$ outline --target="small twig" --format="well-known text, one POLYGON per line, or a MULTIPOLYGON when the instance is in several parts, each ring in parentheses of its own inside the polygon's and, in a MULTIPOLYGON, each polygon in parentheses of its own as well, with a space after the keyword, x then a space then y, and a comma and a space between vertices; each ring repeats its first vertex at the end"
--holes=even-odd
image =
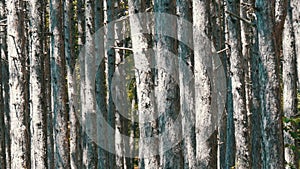
POLYGON ((145 12, 148 12, 152 10, 152 7, 150 7, 146 9, 145 12))
POLYGON ((219 54, 226 51, 227 49, 228 51, 228 48, 224 48, 224 49, 217 51, 217 54, 219 54))
POLYGON ((224 11, 227 13, 235 17, 236 18, 241 20, 244 21, 244 22, 249 24, 253 26, 254 24, 250 21, 235 14, 229 11, 224 11))
POLYGON ((0 24, 2 22, 6 22, 7 20, 7 18, 0 20, 0 24))
POLYGON ((111 48, 115 49, 126 50, 133 51, 133 49, 131 48, 121 47, 111 46, 111 48))

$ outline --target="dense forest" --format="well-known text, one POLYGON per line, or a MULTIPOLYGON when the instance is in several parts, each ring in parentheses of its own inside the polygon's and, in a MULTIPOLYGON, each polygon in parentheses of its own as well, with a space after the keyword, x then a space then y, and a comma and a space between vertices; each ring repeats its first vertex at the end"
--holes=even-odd
POLYGON ((300 169, 300 0, 0 0, 0 169, 69 169, 160 169, 300 169))

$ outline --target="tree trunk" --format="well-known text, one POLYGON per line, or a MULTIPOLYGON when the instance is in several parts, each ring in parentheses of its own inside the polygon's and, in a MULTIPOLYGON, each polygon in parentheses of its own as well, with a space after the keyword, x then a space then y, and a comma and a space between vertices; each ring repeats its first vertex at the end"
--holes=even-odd
POLYGON ((195 69, 195 98, 198 98, 195 100, 196 128, 196 150, 197 168, 217 168, 216 130, 216 117, 214 117, 215 112, 212 111, 212 86, 213 80, 210 75, 212 71, 212 44, 209 38, 211 37, 211 30, 209 27, 209 9, 210 3, 201 1, 193 0, 193 27, 194 47, 195 69))
MULTIPOLYGON (((126 101, 119 99, 122 98, 126 98, 124 92, 126 91, 125 84, 125 76, 124 71, 121 66, 124 62, 124 57, 123 50, 119 49, 112 49, 115 50, 115 65, 116 65, 114 74, 113 78, 118 82, 112 86, 111 86, 110 90, 114 91, 114 102, 116 105, 121 104, 119 103, 125 104, 126 101)), ((123 136, 122 136, 124 132, 123 123, 122 113, 126 113, 120 111, 125 111, 125 109, 123 109, 119 106, 116 106, 115 119, 115 140, 116 162, 116 168, 124 168, 124 143, 123 136)), ((114 36, 115 34, 115 39, 114 46, 120 47, 124 47, 124 31, 123 33, 124 25, 124 20, 120 20, 122 21, 114 22, 115 31, 114 36)), ((117 20, 117 16, 121 16, 121 8, 122 10, 121 4, 118 3, 120 2, 115 2, 119 4, 115 8, 114 14, 117 20)))
POLYGON ((64 48, 63 17, 63 2, 60 0, 50 0, 50 31, 52 32, 51 41, 51 51, 50 55, 52 59, 51 64, 51 77, 53 102, 53 106, 52 110, 54 115, 53 117, 54 125, 54 139, 55 147, 54 151, 55 153, 54 157, 55 163, 55 168, 70 168, 70 148, 69 135, 68 122, 67 99, 67 91, 66 74, 65 65, 66 67, 65 58, 64 48))
POLYGON ((260 70, 261 83, 262 81, 261 90, 262 122, 263 162, 263 168, 284 168, 284 151, 282 125, 282 119, 280 101, 280 92, 278 59, 279 59, 276 55, 274 38, 273 36, 277 30, 274 29, 275 18, 274 17, 275 5, 274 1, 269 2, 261 0, 257 0, 256 3, 257 11, 256 15, 257 17, 257 23, 259 46, 260 57, 262 64, 262 70, 260 70))
MULTIPOLYGON (((3 65, 6 63, 3 63, 5 58, 6 58, 6 49, 7 51, 6 44, 6 35, 0 37, 0 59, 1 57, 0 66, 0 111, 0 168, 6 168, 6 137, 9 135, 6 135, 5 130, 6 130, 5 119, 5 95, 2 94, 5 93, 4 88, 5 82, 3 79, 3 75, 6 73, 4 67, 3 69, 3 65)), ((4 12, 5 10, 5 1, 1 0, 3 1, 0 1, 0 18, 1 20, 5 18, 6 17, 4 12)), ((0 27, 0 31, 2 32, 6 32, 4 27, 0 27)))
POLYGON ((80 109, 79 113, 77 114, 80 124, 79 128, 80 138, 79 142, 80 154, 78 161, 78 164, 79 162, 78 168, 83 168, 83 157, 84 137, 85 134, 84 127, 82 120, 82 112, 84 111, 85 91, 84 87, 85 85, 85 66, 84 57, 80 57, 80 53, 83 47, 85 40, 85 17, 83 14, 85 10, 84 3, 85 5, 84 0, 77 0, 77 12, 76 10, 77 22, 78 22, 77 26, 78 44, 76 54, 79 60, 79 64, 80 72, 79 70, 80 81, 78 86, 80 86, 80 87, 77 92, 77 95, 80 95, 80 98, 78 102, 81 105, 77 108, 80 109))
POLYGON ((24 10, 25 10, 23 1, 11 1, 7 1, 8 16, 7 17, 7 27, 8 35, 7 39, 8 51, 9 73, 10 81, 9 79, 10 87, 10 129, 11 143, 11 168, 30 168, 30 145, 29 136, 28 115, 29 115, 28 108, 28 87, 26 61, 25 45, 26 45, 25 33, 24 24, 24 10))
POLYGON ((82 105, 85 106, 85 111, 82 112, 82 124, 85 128, 85 141, 83 153, 84 157, 83 161, 86 168, 93 169, 97 168, 97 163, 98 159, 97 154, 97 147, 96 142, 97 136, 97 129, 95 128, 96 124, 96 109, 95 86, 95 74, 96 70, 95 63, 95 47, 94 36, 93 38, 95 32, 94 27, 94 2, 87 0, 85 2, 85 44, 84 48, 85 66, 84 64, 85 70, 85 104, 82 105))
MULTIPOLYGON (((155 93, 157 110, 158 115, 160 139, 160 148, 159 152, 160 156, 160 166, 163 168, 183 168, 183 158, 181 142, 181 128, 180 105, 179 77, 177 51, 178 51, 176 38, 172 37, 168 37, 164 34, 167 27, 172 35, 177 33, 177 19, 169 19, 159 16, 155 16, 155 31, 156 35, 155 40, 156 44, 155 49, 156 49, 155 62, 157 66, 157 71, 155 75, 156 77, 157 85, 155 89, 155 93)), ((176 12, 176 0, 154 0, 154 12, 164 14, 166 13, 175 16, 176 12)))
POLYGON ((107 126, 103 124, 107 118, 107 106, 106 102, 107 96, 106 78, 105 67, 105 62, 104 55, 105 57, 104 44, 104 37, 98 37, 98 35, 104 35, 104 6, 103 1, 99 0, 95 0, 95 25, 96 37, 95 46, 96 54, 95 52, 96 62, 100 62, 98 67, 96 67, 96 81, 95 79, 96 87, 96 101, 98 106, 97 109, 97 126, 98 148, 98 169, 107 168, 108 168, 109 158, 108 160, 107 145, 107 126))
POLYGON ((47 115, 44 111, 45 109, 45 105, 43 99, 45 98, 44 85, 44 66, 43 42, 45 39, 41 33, 43 29, 42 23, 43 15, 40 15, 39 11, 42 7, 43 3, 42 1, 37 0, 35 1, 31 1, 30 10, 31 36, 30 57, 30 84, 31 116, 31 167, 36 169, 43 168, 47 168, 47 132, 47 115))
POLYGON ((295 43, 296 53, 298 57, 297 58, 297 68, 298 86, 298 91, 300 88, 300 55, 300 21, 299 23, 300 17, 300 1, 296 0, 291 0, 292 16, 293 19, 292 22, 294 29, 295 39, 295 43))
POLYGON ((183 168, 189 168, 193 169, 196 168, 196 152, 195 120, 195 107, 194 102, 195 98, 194 91, 194 79, 190 79, 194 68, 194 60, 193 53, 192 49, 189 49, 186 45, 193 46, 192 15, 192 0, 177 0, 177 15, 180 17, 177 23, 178 27, 177 30, 179 43, 178 47, 179 69, 180 95, 180 111, 182 118, 182 131, 184 140, 183 141, 184 164, 183 168), (187 25, 186 22, 189 22, 190 25, 187 25))
POLYGON ((112 129, 113 130, 106 130, 108 131, 107 136, 108 141, 109 159, 109 168, 115 168, 116 164, 115 149, 115 134, 114 136, 115 128, 115 106, 114 104, 111 90, 112 86, 112 80, 115 69, 115 51, 110 47, 114 46, 115 35, 114 33, 115 29, 113 23, 110 23, 115 19, 114 12, 114 8, 115 0, 107 0, 105 1, 106 13, 106 23, 108 24, 105 31, 106 38, 105 41, 105 52, 106 52, 105 56, 107 60, 106 73, 107 71, 107 85, 108 89, 107 94, 107 122, 112 129))
POLYGON ((153 85, 154 80, 153 77, 154 73, 152 67, 151 61, 153 56, 149 52, 148 39, 142 32, 147 31, 147 27, 144 23, 146 18, 137 14, 140 13, 145 12, 145 1, 138 1, 130 0, 128 3, 129 7, 130 19, 130 26, 131 30, 136 30, 136 32, 131 32, 132 45, 133 49, 134 61, 135 67, 137 68, 135 73, 137 89, 138 110, 139 124, 139 130, 140 132, 138 149, 139 147, 139 168, 143 169, 150 168, 159 168, 159 161, 158 150, 159 145, 158 134, 158 123, 156 118, 157 116, 155 109, 154 84, 153 85), (151 139, 146 139, 148 137, 151 139))
POLYGON ((79 161, 81 155, 82 155, 81 151, 82 151, 79 145, 80 141, 79 137, 80 137, 79 123, 78 118, 77 107, 78 109, 77 102, 77 97, 76 88, 75 63, 76 58, 75 53, 75 36, 74 5, 73 1, 67 0, 64 3, 64 32, 65 54, 66 62, 67 76, 68 96, 69 110, 68 108, 69 113, 70 127, 70 164, 72 169, 76 169, 80 168, 79 161))
MULTIPOLYGON (((51 86, 52 86, 51 81, 51 62, 49 46, 49 38, 48 38, 44 40, 44 48, 43 46, 44 52, 44 74, 45 94, 45 110, 44 110, 47 114, 47 154, 48 168, 50 169, 54 169, 55 165, 54 158, 54 140, 53 133, 54 135, 53 124, 53 118, 52 105, 51 86)), ((43 9, 43 32, 46 32, 45 33, 49 31, 49 29, 46 23, 48 22, 49 18, 48 19, 49 10, 48 1, 44 1, 44 4, 42 5, 43 9)))
POLYGON ((252 93, 251 111, 252 115, 250 118, 251 122, 251 145, 252 167, 254 168, 261 169, 262 167, 262 134, 261 123, 262 125, 261 116, 261 110, 262 112, 261 105, 260 93, 261 87, 261 81, 259 75, 259 71, 261 71, 263 66, 260 60, 259 48, 258 39, 258 32, 256 28, 252 28, 253 30, 254 43, 251 49, 251 58, 250 62, 251 68, 252 93))
MULTIPOLYGON (((244 169, 251 168, 250 163, 249 138, 248 121, 246 105, 245 82, 245 74, 244 70, 246 69, 246 65, 242 54, 241 37, 240 30, 241 32, 240 21, 235 16, 229 15, 227 21, 228 27, 228 38, 230 53, 230 66, 232 87, 233 105, 233 110, 234 128, 236 148, 235 163, 235 167, 239 169, 244 169)), ((240 4, 239 0, 233 2, 227 1, 227 12, 233 13, 239 16, 240 10, 240 4)))
MULTIPOLYGON (((297 74, 296 61, 295 38, 294 31, 292 23, 292 11, 290 7, 290 0, 289 1, 288 12, 285 21, 283 36, 283 75, 283 112, 286 119, 287 117, 287 121, 297 115, 297 74)), ((285 124, 285 126, 289 130, 284 133, 285 155, 285 159, 287 163, 286 167, 287 169, 294 168, 299 168, 298 160, 299 160, 297 149, 293 151, 293 147, 296 147, 296 142, 295 138, 293 138, 289 132, 296 132, 297 126, 291 122, 285 124)))

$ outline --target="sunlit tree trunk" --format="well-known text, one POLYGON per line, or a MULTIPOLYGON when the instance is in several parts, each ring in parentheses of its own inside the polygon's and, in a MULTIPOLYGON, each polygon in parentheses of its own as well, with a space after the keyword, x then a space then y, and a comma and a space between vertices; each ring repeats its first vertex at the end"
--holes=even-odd
POLYGON ((95 86, 95 74, 96 70, 95 63, 95 50, 94 31, 95 33, 94 26, 94 1, 85 0, 85 42, 84 51, 85 63, 84 67, 85 71, 85 104, 83 104, 86 110, 82 112, 82 124, 85 128, 85 143, 83 147, 83 162, 86 168, 93 169, 97 168, 97 160, 98 162, 96 139, 97 139, 96 114, 96 109, 95 86))
MULTIPOLYGON (((115 51, 115 66, 116 64, 114 75, 114 81, 118 81, 109 89, 111 90, 115 93, 114 102, 115 104, 119 104, 126 101, 119 99, 122 98, 126 98, 124 92, 126 91, 125 84, 125 76, 124 71, 121 67, 122 64, 124 64, 124 55, 123 50, 119 49, 114 49, 115 51)), ((124 122, 122 114, 125 110, 118 106, 116 107, 115 118, 115 140, 116 162, 116 168, 124 168, 124 143, 123 136, 122 136, 125 130, 123 127, 123 122, 124 122)), ((119 47, 124 47, 124 40, 123 42, 124 34, 124 21, 119 21, 114 23, 115 30, 115 39, 114 46, 119 47)), ((117 2, 116 3, 114 14, 115 18, 122 15, 121 12, 122 10, 121 3, 117 2)))
POLYGON ((43 42, 45 39, 41 33, 43 30, 42 22, 43 20, 43 15, 40 15, 39 11, 42 7, 44 1, 32 0, 30 6, 30 17, 31 29, 30 54, 30 96, 31 104, 30 108, 31 122, 31 167, 36 169, 43 168, 47 168, 47 132, 47 114, 43 111, 45 110, 44 106, 45 106, 43 99, 45 98, 44 85, 44 65, 43 42))
POLYGON ((152 68, 151 61, 152 57, 148 50, 148 37, 141 33, 147 30, 145 23, 145 18, 136 14, 140 13, 145 12, 145 1, 138 2, 140 1, 129 0, 128 4, 129 6, 129 14, 134 16, 130 16, 130 26, 131 30, 135 30, 138 32, 131 32, 132 43, 134 60, 135 67, 137 68, 135 74, 136 78, 138 107, 139 127, 140 132, 138 150, 139 148, 139 168, 143 169, 150 168, 159 168, 159 158, 158 153, 159 149, 158 130, 158 123, 156 119, 157 115, 155 109, 154 87, 153 81, 154 83, 153 75, 154 73, 152 68), (151 138, 151 140, 146 140, 147 136, 151 138))
POLYGON ((212 44, 210 40, 211 30, 209 27, 209 9, 210 3, 206 1, 201 1, 193 0, 193 27, 194 47, 195 73, 195 114, 196 124, 195 128, 196 136, 196 150, 197 168, 216 168, 217 166, 216 127, 216 117, 213 115, 217 112, 212 112, 212 85, 213 81, 210 75, 212 68, 212 44))
POLYGON ((297 59, 297 69, 298 85, 298 89, 299 91, 300 81, 300 48, 300 21, 299 23, 300 17, 300 1, 296 0, 291 0, 292 18, 293 18, 292 21, 293 27, 294 27, 295 41, 296 55, 298 56, 297 59))
POLYGON ((30 146, 29 135, 30 133, 28 123, 28 114, 29 116, 28 107, 28 82, 27 75, 28 71, 26 61, 27 56, 25 50, 26 41, 25 37, 24 20, 25 10, 23 1, 16 1, 8 0, 7 3, 8 16, 7 17, 7 37, 9 70, 10 96, 10 121, 11 153, 11 168, 16 168, 21 169, 30 168, 30 146))
MULTIPOLYGON (((289 119, 295 117, 297 113, 297 74, 296 61, 295 38, 294 29, 292 23, 292 11, 290 7, 290 0, 289 1, 288 12, 285 21, 283 36, 283 72, 282 70, 283 76, 283 111, 285 118, 289 119)), ((289 169, 293 167, 295 168, 299 168, 298 163, 299 158, 297 150, 293 149, 293 147, 297 147, 296 145, 296 141, 289 132, 286 131, 284 134, 285 154, 285 160, 287 163, 286 168, 289 169)), ((296 132, 297 127, 292 122, 288 122, 285 127, 291 132, 296 132)))

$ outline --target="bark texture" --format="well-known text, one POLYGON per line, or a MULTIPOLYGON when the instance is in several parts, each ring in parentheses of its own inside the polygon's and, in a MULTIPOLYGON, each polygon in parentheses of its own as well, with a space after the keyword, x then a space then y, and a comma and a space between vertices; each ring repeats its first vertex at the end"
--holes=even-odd
POLYGON ((130 19, 130 28, 135 31, 131 34, 135 66, 137 69, 135 72, 137 93, 139 121, 139 127, 140 133, 139 140, 139 168, 143 169, 150 168, 159 168, 159 151, 158 128, 157 113, 155 110, 155 102, 154 79, 154 69, 152 69, 153 64, 152 63, 153 57, 150 52, 148 44, 148 37, 141 33, 147 30, 145 17, 141 17, 137 14, 145 11, 145 1, 138 2, 140 1, 129 0, 128 4, 129 6, 130 19))
POLYGON ((275 18, 274 14, 275 8, 275 2, 273 1, 267 2, 262 0, 258 0, 256 3, 257 12, 256 13, 257 19, 257 23, 259 46, 259 50, 262 66, 260 71, 261 91, 260 98, 261 96, 262 116, 262 140, 263 144, 262 148, 263 156, 263 168, 284 168, 284 156, 282 124, 282 118, 280 102, 280 92, 278 59, 279 59, 276 55, 274 38, 273 36, 277 30, 275 28, 275 18))
POLYGON ((193 46, 193 42, 192 13, 192 0, 177 0, 176 4, 177 6, 177 14, 179 17, 177 24, 178 28, 177 28, 179 44, 178 45, 179 72, 180 98, 180 111, 182 118, 182 124, 183 144, 184 164, 183 168, 196 168, 196 146, 195 123, 195 107, 194 102, 195 98, 194 89, 194 79, 190 77, 192 77, 194 66, 194 57, 193 52, 188 46, 193 46))
POLYGON ((201 1, 193 0, 193 27, 194 47, 195 69, 195 98, 197 98, 195 101, 195 114, 196 124, 195 128, 196 136, 196 150, 197 168, 217 168, 217 160, 216 156, 217 151, 216 146, 216 117, 214 116, 217 112, 212 112, 212 85, 213 81, 211 77, 212 67, 212 45, 210 40, 211 30, 209 27, 209 8, 210 4, 206 1, 201 1))
MULTIPOLYGON (((285 20, 284 30, 283 35, 283 74, 282 73, 283 79, 283 111, 285 118, 289 119, 295 117, 297 113, 297 76, 296 61, 295 38, 294 29, 292 23, 292 10, 290 7, 290 0, 289 5, 287 16, 285 20)), ((297 141, 292 136, 289 132, 296 132, 297 126, 289 122, 285 124, 285 128, 289 130, 284 133, 285 155, 285 161, 287 162, 286 169, 293 168, 299 168, 298 163, 299 158, 297 150, 293 149, 294 146, 296 148, 297 141)))
POLYGON ((7 24, 8 35, 7 39, 8 51, 9 73, 10 93, 10 123, 11 131, 10 129, 11 143, 11 168, 19 168, 21 169, 30 168, 30 140, 29 138, 30 132, 28 124, 29 109, 28 108, 28 90, 27 71, 26 57, 28 56, 25 51, 26 39, 25 40, 24 11, 24 1, 14 1, 10 0, 12 1, 7 1, 7 7, 8 13, 7 20, 8 26, 7 24))
POLYGON ((37 1, 31 1, 30 10, 31 37, 30 46, 30 75, 30 95, 31 105, 30 109, 31 121, 31 167, 36 169, 43 168, 47 168, 47 121, 47 115, 44 110, 45 110, 45 105, 43 99, 45 98, 45 94, 43 88, 45 87, 44 82, 44 69, 43 44, 44 38, 41 33, 43 29, 42 23, 43 17, 40 13, 43 3, 44 2, 36 0, 37 1))
POLYGON ((70 168, 70 148, 69 135, 68 120, 69 118, 67 108, 67 91, 66 72, 65 65, 66 67, 64 48, 63 8, 63 1, 59 0, 50 0, 50 30, 52 34, 51 39, 50 55, 51 59, 51 71, 52 93, 52 101, 53 103, 52 108, 53 116, 54 138, 54 152, 55 168, 70 168))
MULTIPOLYGON (((250 163, 249 137, 248 122, 247 112, 246 105, 245 80, 245 72, 246 64, 242 54, 241 33, 240 35, 241 28, 240 21, 235 16, 229 15, 227 16, 228 32, 228 38, 230 53, 230 66, 232 87, 233 105, 233 112, 234 128, 236 148, 235 163, 235 167, 239 169, 244 169, 251 168, 250 163)), ((240 8, 240 4, 239 0, 233 1, 227 1, 227 13, 233 13, 239 16, 240 8)))
MULTIPOLYGON (((155 16, 155 34, 156 32, 155 40, 156 44, 155 45, 156 52, 155 59, 155 63, 157 66, 157 71, 155 75, 157 85, 155 89, 155 93, 158 117, 160 140, 159 155, 160 153, 160 166, 163 168, 183 168, 183 158, 181 142, 181 129, 180 102, 179 80, 177 50, 177 41, 171 37, 166 37, 166 25, 170 25, 167 27, 172 34, 177 32, 177 24, 175 19, 166 20, 166 17, 155 16)), ((154 0, 154 12, 159 12, 157 13, 176 15, 176 0, 154 0)))

